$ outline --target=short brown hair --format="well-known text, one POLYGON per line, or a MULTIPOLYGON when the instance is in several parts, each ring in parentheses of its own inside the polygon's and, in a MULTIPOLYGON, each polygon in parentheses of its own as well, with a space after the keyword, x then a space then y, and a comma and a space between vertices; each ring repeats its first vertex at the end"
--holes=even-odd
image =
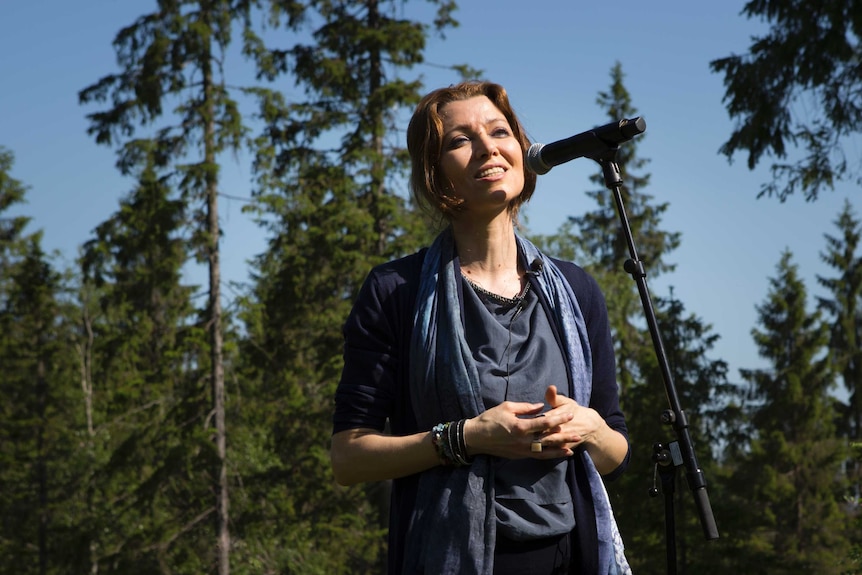
MULTIPOLYGON (((520 122, 510 104, 506 90, 503 86, 490 82, 468 81, 435 90, 423 97, 416 108, 407 128, 407 144, 412 164, 410 182, 413 197, 419 205, 435 209, 448 218, 458 211, 463 201, 448 194, 446 182, 442 181, 439 164, 442 148, 442 135, 443 123, 441 117, 442 109, 449 103, 485 95, 502 113, 507 120, 524 153, 528 150, 530 143, 520 122)), ((521 193, 509 206, 513 219, 517 217, 519 207, 530 199, 536 187, 536 174, 524 168, 524 187, 521 193)))

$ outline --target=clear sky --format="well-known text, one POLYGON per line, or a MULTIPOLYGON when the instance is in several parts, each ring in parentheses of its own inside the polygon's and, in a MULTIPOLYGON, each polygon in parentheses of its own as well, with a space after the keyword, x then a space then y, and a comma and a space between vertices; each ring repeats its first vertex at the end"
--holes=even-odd
MULTIPOLYGON (((456 15, 462 26, 430 41, 426 59, 435 64, 467 63, 506 88, 533 141, 550 143, 609 121, 596 102, 598 92, 609 88, 611 67, 619 60, 634 105, 647 122, 646 134, 639 136, 638 155, 650 159, 651 186, 645 191, 670 206, 661 224, 664 230, 682 232, 682 245, 667 259, 677 265, 675 273, 648 280, 653 297, 666 296, 671 285, 677 298, 722 337, 711 357, 727 360, 736 381, 738 368, 763 366, 749 334, 756 323, 756 305, 763 302, 782 250, 790 249, 812 296, 821 293, 814 276, 833 274, 820 260, 825 233, 836 235, 834 222, 846 198, 859 210, 859 194, 853 185, 845 185, 812 204, 793 196, 785 203, 755 197, 769 170, 748 171, 743 156, 731 164, 717 152, 733 127, 722 103, 723 79, 709 70, 708 61, 747 49, 751 35, 764 28, 740 15, 743 0, 714 2, 621 0, 611 3, 570 0, 499 0, 493 3, 462 0, 456 15)), ((118 31, 155 7, 154 0, 35 0, 3 3, 0 30, 0 143, 17 156, 12 175, 30 187, 27 204, 14 213, 33 217, 29 231, 44 230, 44 248, 59 251, 58 265, 70 264, 95 227, 112 214, 133 184, 116 173, 114 151, 97 145, 87 134, 85 114, 97 109, 78 105, 78 91, 117 69, 111 42, 118 31)), ((588 179, 599 168, 592 160, 581 159, 559 166, 540 178, 536 194, 524 214, 532 232, 553 233, 566 218, 592 208, 584 191, 596 189, 588 179)), ((241 211, 242 202, 223 198, 220 206, 224 232, 223 259, 226 279, 244 282, 248 272, 247 259, 264 250, 265 238, 241 211)), ((226 158, 222 191, 230 196, 247 197, 251 190, 249 165, 226 158)), ((431 66, 419 68, 429 89, 456 80, 453 74, 431 66)), ((284 91, 296 90, 291 81, 283 80, 284 91)))

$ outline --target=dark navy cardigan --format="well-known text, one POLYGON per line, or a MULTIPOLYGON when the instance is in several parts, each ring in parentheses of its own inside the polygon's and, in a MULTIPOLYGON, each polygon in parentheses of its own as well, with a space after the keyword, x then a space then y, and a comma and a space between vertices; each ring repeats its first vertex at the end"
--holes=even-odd
MULTIPOLYGON (((383 431, 388 423, 390 434, 401 436, 424 431, 417 428, 409 390, 409 353, 414 309, 425 250, 375 267, 367 277, 345 325, 344 369, 336 394, 332 433, 354 428, 370 428, 383 431)), ((620 408, 615 372, 615 361, 605 301, 597 283, 586 271, 572 263, 554 259, 576 295, 587 326, 593 365, 593 385, 590 404, 606 421, 608 425, 628 438, 625 420, 620 408)), ((586 474, 580 454, 570 459, 569 483, 572 488, 576 523, 573 551, 577 559, 572 567, 575 573, 597 573, 597 536, 592 502, 586 474)), ((393 480, 390 511, 388 564, 390 575, 400 573, 406 533, 414 507, 419 474, 393 480)), ((630 451, 621 465, 604 479, 610 482, 627 467, 630 451)), ((543 294, 540 298, 549 316, 553 318, 543 294)), ((559 342, 559 329, 553 324, 554 330, 559 342)))

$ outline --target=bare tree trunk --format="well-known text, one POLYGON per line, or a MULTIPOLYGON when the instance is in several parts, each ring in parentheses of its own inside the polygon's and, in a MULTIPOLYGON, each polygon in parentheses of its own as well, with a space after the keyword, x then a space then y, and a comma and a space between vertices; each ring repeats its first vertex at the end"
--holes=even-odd
MULTIPOLYGON (((385 130, 384 119, 384 111, 376 104, 369 111, 369 118, 374 127, 372 144, 376 155, 371 172, 371 190, 373 201, 372 207, 375 220, 375 229, 377 233, 377 252, 380 256, 385 253, 388 235, 388 224, 383 218, 377 205, 385 193, 385 164, 383 158, 383 138, 385 130)), ((380 51, 374 51, 370 53, 369 94, 375 94, 381 89, 383 81, 382 61, 380 51)), ((378 0, 367 0, 367 25, 369 30, 380 30, 380 16, 378 0)))
MULTIPOLYGON (((90 463, 94 463, 95 440, 93 406, 92 355, 94 336, 91 318, 89 314, 89 296, 82 303, 83 314, 82 323, 86 333, 86 339, 83 344, 76 345, 80 358, 80 365, 81 385, 83 396, 87 430, 87 450, 90 463)), ((97 553, 97 544, 95 538, 90 537, 89 545, 90 575, 97 575, 99 568, 97 553)), ((87 490, 87 509, 92 509, 94 496, 92 481, 90 481, 87 490)))
MULTIPOLYGON (((215 437, 217 456, 216 483, 215 487, 216 497, 217 551, 218 575, 230 575, 229 493, 227 478, 226 451, 225 392, 223 357, 222 314, 220 292, 220 262, 219 245, 220 233, 218 213, 218 178, 215 169, 215 108, 213 88, 212 56, 211 44, 206 51, 202 64, 203 78, 205 126, 204 141, 204 160, 207 172, 206 179, 209 279, 209 323, 211 350, 212 397, 215 426, 215 437)), ((206 5, 202 7, 203 17, 209 20, 211 7, 206 5)))

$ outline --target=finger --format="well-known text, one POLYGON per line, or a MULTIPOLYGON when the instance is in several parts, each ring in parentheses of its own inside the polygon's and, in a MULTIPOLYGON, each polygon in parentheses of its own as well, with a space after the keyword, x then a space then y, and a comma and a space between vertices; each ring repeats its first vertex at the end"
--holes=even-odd
POLYGON ((574 452, 569 446, 563 445, 562 446, 558 445, 546 444, 544 440, 534 439, 530 444, 530 456, 534 458, 544 459, 563 458, 572 456, 574 452))
POLYGON ((555 385, 549 385, 545 393, 545 399, 548 404, 554 408, 557 404, 557 400, 558 394, 557 389, 555 385))
POLYGON ((533 416, 539 413, 544 407, 544 403, 533 403, 511 402, 511 411, 517 416, 533 416))
POLYGON ((572 420, 573 416, 571 412, 561 411, 550 411, 540 414, 535 418, 534 423, 529 429, 532 433, 544 437, 561 431, 562 425, 572 420))

